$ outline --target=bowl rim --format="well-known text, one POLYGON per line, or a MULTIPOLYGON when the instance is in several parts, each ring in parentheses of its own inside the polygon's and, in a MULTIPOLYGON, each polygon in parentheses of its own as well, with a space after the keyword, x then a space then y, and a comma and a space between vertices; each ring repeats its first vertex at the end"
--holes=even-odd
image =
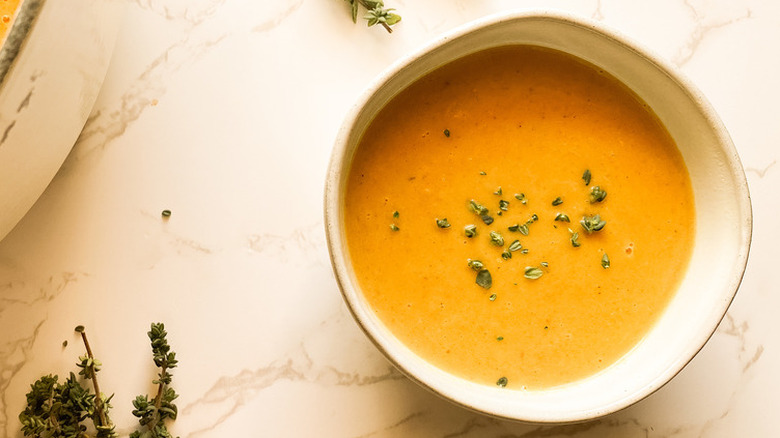
POLYGON ((717 330, 737 292, 745 274, 752 237, 752 203, 745 173, 735 147, 723 123, 710 103, 696 86, 680 72, 679 68, 652 51, 635 43, 632 39, 602 23, 564 12, 553 10, 523 9, 492 14, 469 22, 439 36, 393 63, 371 82, 347 114, 336 138, 327 171, 324 198, 324 213, 326 237, 331 264, 341 293, 352 316, 369 339, 398 370, 422 387, 459 406, 498 418, 538 424, 563 424, 587 421, 622 410, 646 398, 668 383, 688 365, 717 330), (366 105, 383 86, 414 61, 431 53, 449 42, 489 26, 530 19, 553 21, 574 26, 597 33, 602 37, 625 48, 669 77, 697 107, 720 141, 719 147, 727 156, 728 174, 733 178, 740 202, 736 209, 745 222, 740 225, 739 253, 734 257, 735 267, 724 290, 731 291, 719 308, 717 321, 710 327, 704 327, 690 344, 694 346, 683 359, 669 366, 642 390, 622 399, 603 409, 591 411, 584 415, 549 417, 519 417, 478 406, 432 385, 415 374, 402 364, 397 352, 389 351, 366 323, 365 312, 371 309, 358 308, 349 294, 357 294, 357 285, 353 285, 349 274, 347 249, 342 247, 343 235, 341 213, 342 171, 349 172, 342 167, 348 163, 348 140, 355 123, 366 105))

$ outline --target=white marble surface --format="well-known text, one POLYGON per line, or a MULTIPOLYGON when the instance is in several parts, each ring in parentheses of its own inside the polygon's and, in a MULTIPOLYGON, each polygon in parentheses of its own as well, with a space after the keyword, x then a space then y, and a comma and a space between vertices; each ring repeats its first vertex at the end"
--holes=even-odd
POLYGON ((780 167, 778 163, 780 76, 780 3, 771 0, 547 1, 386 0, 404 17, 394 33, 351 23, 344 0, 127 0, 125 20, 103 90, 79 141, 42 198, 0 246, 0 436, 20 437, 18 417, 29 384, 43 373, 67 374, 83 350, 72 330, 77 323, 87 325, 95 352, 104 364, 101 387, 115 393, 113 417, 125 436, 133 424, 130 400, 151 390, 153 374, 145 333, 151 321, 164 321, 181 364, 173 373, 180 414, 172 429, 180 437, 256 436, 261 437, 762 437, 779 436, 776 418, 780 404, 780 327, 777 270, 780 167), (343 304, 329 264, 322 220, 323 181, 332 143, 345 112, 378 72, 435 36, 486 14, 517 8, 552 8, 601 21, 680 67, 708 97, 730 131, 746 168, 755 214, 754 241, 744 282, 721 327, 693 362, 657 394, 622 412, 583 425, 539 427, 500 421, 460 409, 418 387, 395 371, 359 330, 343 304), (159 215, 164 208, 174 212, 167 221, 159 215))

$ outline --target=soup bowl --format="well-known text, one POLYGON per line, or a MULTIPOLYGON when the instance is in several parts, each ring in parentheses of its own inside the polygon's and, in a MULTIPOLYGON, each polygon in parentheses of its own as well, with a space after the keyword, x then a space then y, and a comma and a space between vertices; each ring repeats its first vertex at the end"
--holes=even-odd
POLYGON ((52 180, 71 150, 88 118, 102 85, 110 61, 124 6, 121 2, 114 0, 81 0, 67 1, 21 0, 11 27, 0 48, 0 241, 10 232, 34 204, 52 180))
POLYGON ((355 320, 378 349, 403 373, 417 383, 459 406, 498 417, 532 423, 569 423, 589 420, 623 409, 652 394, 679 373, 708 341, 724 316, 737 291, 746 266, 752 233, 752 213, 746 178, 734 145, 722 123, 702 94, 670 64, 601 25, 567 15, 547 12, 518 12, 487 17, 464 26, 440 38, 390 68, 375 81, 348 114, 336 140, 327 175, 325 194, 325 224, 332 265, 342 295, 355 320), (538 46, 565 52, 611 74, 650 106, 676 143, 689 172, 695 204, 695 233, 690 261, 677 290, 663 312, 644 338, 618 361, 594 375, 567 384, 544 389, 510 389, 476 383, 444 371, 420 357, 394 335, 373 310, 355 276, 352 261, 345 235, 345 192, 351 164, 365 129, 388 101, 424 75, 456 59, 491 48, 517 44, 538 46))

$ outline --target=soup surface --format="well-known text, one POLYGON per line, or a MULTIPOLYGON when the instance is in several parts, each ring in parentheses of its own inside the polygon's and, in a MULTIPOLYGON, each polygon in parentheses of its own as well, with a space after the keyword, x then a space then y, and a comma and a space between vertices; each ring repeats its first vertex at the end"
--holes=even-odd
POLYGON ((453 374, 484 384, 531 389, 551 387, 579 380, 610 366, 637 344, 657 320, 680 283, 690 257, 694 232, 693 194, 687 170, 674 141, 649 108, 617 80, 593 66, 563 53, 531 46, 509 46, 475 53, 438 69, 411 85, 385 106, 364 134, 350 168, 345 198, 345 231, 351 259, 359 286, 381 321, 404 343, 424 359, 453 374))

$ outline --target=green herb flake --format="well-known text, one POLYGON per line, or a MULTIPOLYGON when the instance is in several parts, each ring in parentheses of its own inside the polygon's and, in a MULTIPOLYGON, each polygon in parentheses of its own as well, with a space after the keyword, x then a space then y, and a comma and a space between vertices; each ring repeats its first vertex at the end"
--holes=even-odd
POLYGON ((496 385, 502 388, 506 387, 508 383, 508 379, 506 377, 502 377, 497 380, 496 385))
POLYGON ((504 338, 503 336, 499 336, 495 339, 497 339, 497 341, 501 341, 505 339, 504 338))
POLYGON ((497 295, 495 294, 491 294, 489 298, 490 301, 495 301, 497 297, 497 295))
POLYGON ((395 224, 390 224, 389 226, 392 231, 396 232, 400 230, 399 227, 395 224))
POLYGON ((597 214, 592 216, 583 216, 580 222, 582 226, 589 234, 593 232, 602 230, 607 223, 599 217, 601 216, 597 214))
POLYGON ((586 169, 583 174, 582 176, 582 180, 583 180, 585 185, 587 186, 590 185, 591 179, 591 173, 589 169, 586 169))
POLYGON ((480 175, 484 176, 488 174, 484 171, 480 171, 480 175))
POLYGON ((512 257, 512 255, 510 251, 506 250, 502 252, 501 257, 505 260, 511 259, 512 257))
POLYGON ((475 200, 474 201, 473 199, 469 201, 469 209, 473 212, 478 215, 483 216, 487 215, 489 212, 488 208, 487 208, 475 200))
POLYGON ((525 278, 534 280, 539 278, 543 275, 543 271, 537 267, 533 267, 527 266, 525 269, 524 276, 525 278))
POLYGON ((449 138, 450 136, 451 135, 449 130, 448 129, 444 129, 443 133, 445 136, 445 137, 449 138))
POLYGON ((522 255, 523 253, 524 255, 529 253, 529 249, 525 248, 520 251, 522 255))
POLYGON ((563 203, 563 201, 561 197, 557 197, 552 201, 552 205, 555 206, 557 206, 563 203))
POLYGON ((487 269, 482 269, 477 273, 476 278, 476 284, 485 289, 490 289, 492 285, 492 277, 490 273, 487 269))
POLYGON ((490 239, 491 243, 497 246, 503 246, 504 244, 504 240, 503 236, 499 233, 495 231, 491 231, 490 234, 490 239))
POLYGON ((170 217, 172 213, 171 212, 170 210, 166 209, 161 212, 161 214, 162 216, 168 218, 166 217, 170 217))
POLYGON ((539 264, 543 267, 547 268, 550 265, 546 262, 542 262, 539 264))
MULTIPOLYGON (((503 211, 507 211, 509 206, 509 202, 505 200, 500 200, 499 203, 499 209, 503 211)), ((500 215, 500 212, 499 213, 500 215)))
POLYGON ((520 250, 522 247, 522 246, 519 240, 515 240, 509 245, 508 250, 513 252, 516 251, 520 250))
POLYGON ((573 247, 578 247, 582 244, 578 241, 579 235, 579 233, 572 231, 574 230, 569 229, 570 235, 571 233, 570 240, 573 247))
POLYGON ((466 236, 466 237, 471 238, 477 235, 477 229, 475 225, 471 224, 470 225, 466 225, 464 228, 464 232, 466 236))
POLYGON ((527 204, 527 199, 525 194, 523 193, 517 193, 519 194, 515 194, 514 197, 523 204, 527 204))
POLYGON ((468 259, 467 263, 470 268, 476 271, 480 271, 484 269, 484 264, 479 260, 468 259))
POLYGON ((400 215, 398 211, 397 210, 393 212, 392 217, 395 218, 399 218, 400 215))
POLYGON ((486 225, 490 225, 494 222, 494 218, 492 216, 485 214, 487 215, 482 215, 481 218, 486 225))
POLYGON ((517 227, 517 231, 519 231, 522 235, 527 236, 528 236, 529 232, 528 224, 526 223, 527 224, 520 225, 517 227))
POLYGON ((591 186, 591 191, 589 196, 591 204, 601 202, 605 199, 607 195, 606 191, 600 188, 600 186, 591 186))
POLYGON ((436 222, 436 224, 438 227, 443 229, 450 228, 451 224, 448 222, 447 218, 439 219, 437 217, 436 222))
POLYGON ((500 185, 494 193, 495 195, 499 195, 499 196, 503 194, 502 188, 500 185))
POLYGON ((554 219, 554 221, 569 222, 570 222, 570 219, 568 215, 561 213, 557 213, 554 219))
POLYGON ((607 254, 605 252, 601 260, 601 265, 604 269, 608 269, 610 266, 610 260, 607 254))

